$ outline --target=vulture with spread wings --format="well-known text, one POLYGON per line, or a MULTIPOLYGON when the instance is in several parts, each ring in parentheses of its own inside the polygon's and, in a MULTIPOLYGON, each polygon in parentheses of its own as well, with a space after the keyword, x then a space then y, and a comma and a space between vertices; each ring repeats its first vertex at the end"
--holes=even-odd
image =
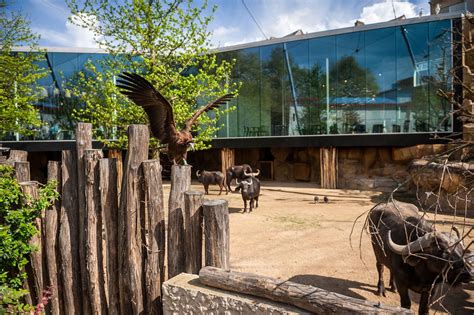
POLYGON ((179 131, 177 130, 173 115, 173 111, 171 106, 167 99, 152 86, 152 84, 138 74, 124 72, 120 75, 116 85, 121 89, 121 93, 125 95, 136 104, 143 107, 149 119, 151 129, 153 136, 159 140, 160 144, 168 144, 168 155, 170 160, 175 164, 182 162, 187 165, 186 158, 188 147, 194 148, 193 138, 190 131, 193 125, 197 123, 197 119, 203 113, 218 107, 232 99, 233 94, 226 94, 200 108, 185 122, 185 126, 179 131))

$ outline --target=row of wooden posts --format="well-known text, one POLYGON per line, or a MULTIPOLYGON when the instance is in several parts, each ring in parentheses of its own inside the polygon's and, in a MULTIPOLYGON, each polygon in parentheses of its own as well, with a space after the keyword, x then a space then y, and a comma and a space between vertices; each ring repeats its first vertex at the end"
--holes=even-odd
MULTIPOLYGON (((31 241, 39 248, 31 256, 31 262, 27 269, 30 295, 29 302, 36 304, 48 287, 51 293, 47 311, 53 314, 161 314, 161 285, 167 278, 171 278, 182 272, 198 273, 204 260, 205 265, 227 269, 229 265, 229 225, 227 200, 203 201, 203 192, 189 191, 191 182, 191 166, 172 166, 171 185, 168 206, 168 223, 166 231, 160 160, 148 160, 149 131, 146 125, 131 125, 128 130, 129 142, 124 165, 119 151, 108 151, 108 158, 104 158, 102 150, 92 149, 92 129, 90 124, 80 123, 76 129, 76 151, 62 151, 61 161, 48 161, 48 180, 57 180, 61 198, 37 220, 37 226, 42 232, 31 241)), ((24 192, 36 197, 38 183, 30 181, 29 166, 25 155, 17 152, 11 152, 10 160, 14 162, 17 177, 24 192)))

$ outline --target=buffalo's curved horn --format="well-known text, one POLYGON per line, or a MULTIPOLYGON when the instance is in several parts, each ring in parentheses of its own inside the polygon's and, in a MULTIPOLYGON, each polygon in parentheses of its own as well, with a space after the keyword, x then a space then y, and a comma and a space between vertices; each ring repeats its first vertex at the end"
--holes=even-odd
POLYGON ((257 176, 260 174, 260 170, 258 168, 256 173, 248 172, 245 170, 244 171, 244 175, 248 177, 257 176))
POLYGON ((236 178, 235 180, 237 185, 240 185, 241 183, 242 182, 238 182, 240 181, 236 178))
POLYGON ((391 232, 389 229, 388 233, 387 238, 389 248, 395 253, 404 256, 422 251, 425 248, 430 247, 433 237, 435 237, 434 232, 426 234, 413 241, 406 245, 401 245, 394 243, 391 237, 391 232))
POLYGON ((196 176, 199 177, 200 177, 200 174, 198 169, 196 172, 196 176))
POLYGON ((459 240, 460 238, 461 240, 461 234, 459 230, 456 226, 455 227, 453 224, 452 229, 456 234, 459 240))
POLYGON ((249 181, 248 183, 247 181, 248 185, 252 185, 252 177, 251 179, 250 177, 249 181))

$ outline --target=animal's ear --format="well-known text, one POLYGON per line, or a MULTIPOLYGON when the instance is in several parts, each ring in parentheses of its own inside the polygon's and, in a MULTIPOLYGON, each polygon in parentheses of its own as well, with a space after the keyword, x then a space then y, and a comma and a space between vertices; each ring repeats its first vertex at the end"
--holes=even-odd
POLYGON ((419 264, 422 260, 422 258, 412 255, 408 255, 410 256, 404 256, 403 258, 404 262, 408 264, 413 267, 414 267, 419 264))

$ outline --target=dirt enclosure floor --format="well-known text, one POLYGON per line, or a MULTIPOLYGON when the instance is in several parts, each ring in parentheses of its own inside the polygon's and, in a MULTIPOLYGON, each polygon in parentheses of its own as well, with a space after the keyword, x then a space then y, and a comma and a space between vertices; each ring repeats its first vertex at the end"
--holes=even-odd
MULTIPOLYGON (((355 225, 351 241, 350 232, 357 217, 385 198, 381 193, 352 190, 331 190, 319 189, 308 183, 286 183, 262 182, 262 189, 258 208, 251 213, 243 213, 243 202, 239 193, 219 194, 218 186, 211 186, 205 199, 225 199, 229 201, 230 224, 230 264, 232 270, 237 271, 254 273, 311 285, 352 297, 381 302, 388 305, 399 306, 399 294, 387 291, 387 297, 380 297, 376 295, 377 272, 375 266, 375 261, 369 236, 364 232, 360 241, 365 215, 360 218, 355 225), (314 195, 320 196, 320 203, 314 204, 314 195), (322 202, 322 196, 329 197, 329 203, 322 202)), ((474 282, 450 290, 440 305, 436 304, 431 307, 431 314, 449 313, 456 314, 474 314, 474 282)), ((437 215, 437 230, 449 229, 453 216, 437 215)), ((412 310, 417 312, 419 295, 412 293, 412 310)), ((202 185, 193 181, 192 190, 204 191, 202 185)), ((474 227, 474 219, 468 219, 466 228, 474 227)), ((165 186, 165 201, 169 194, 169 181, 165 186)), ((389 273, 386 269, 385 281, 387 288, 389 273)), ((435 214, 429 214, 428 218, 433 219, 435 214)), ((468 244, 473 238, 464 243, 468 244)))

